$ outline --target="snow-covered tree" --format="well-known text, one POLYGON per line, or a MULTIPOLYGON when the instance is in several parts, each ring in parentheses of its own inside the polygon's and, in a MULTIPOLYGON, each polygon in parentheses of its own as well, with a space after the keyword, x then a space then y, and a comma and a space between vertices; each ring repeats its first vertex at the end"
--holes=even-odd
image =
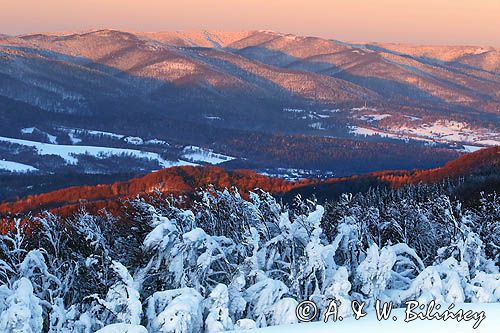
POLYGON ((116 216, 103 212, 92 214, 83 210, 70 217, 61 217, 47 213, 8 220, 2 229, 7 231, 0 236, 0 331, 13 332, 87 333, 96 332, 219 332, 296 323, 295 308, 302 300, 313 300, 323 309, 333 300, 341 303, 337 313, 344 317, 351 313, 350 302, 355 300, 373 303, 375 299, 392 300, 397 307, 409 300, 444 303, 477 302, 500 302, 499 250, 500 246, 500 201, 496 195, 484 195, 473 205, 452 198, 445 185, 416 185, 397 189, 372 189, 365 193, 343 195, 337 200, 320 205, 313 199, 296 198, 290 203, 279 202, 268 193, 256 190, 246 199, 234 189, 201 191, 198 197, 186 199, 169 197, 156 193, 127 201, 116 216))
POLYGON ((13 284, 12 290, 0 290, 0 295, 6 296, 3 302, 0 303, 0 331, 4 332, 21 333, 41 333, 43 325, 42 308, 40 300, 34 293, 33 287, 29 279, 22 277, 13 284))
POLYGON ((206 306, 208 314, 205 320, 205 332, 210 333, 222 332, 230 330, 233 328, 233 324, 232 320, 229 315, 229 295, 227 286, 223 284, 218 284, 211 292, 206 300, 206 306))
POLYGON ((181 288, 172 290, 155 292, 148 300, 147 308, 148 330, 155 332, 168 333, 194 333, 201 332, 203 325, 203 318, 202 305, 203 297, 195 290, 191 288, 181 288))

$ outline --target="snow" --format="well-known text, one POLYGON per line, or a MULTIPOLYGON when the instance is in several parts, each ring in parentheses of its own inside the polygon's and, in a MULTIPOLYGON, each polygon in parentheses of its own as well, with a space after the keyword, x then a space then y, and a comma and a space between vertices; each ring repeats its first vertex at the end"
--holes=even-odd
POLYGON ((155 139, 150 139, 152 140, 148 140, 144 143, 148 144, 155 145, 162 145, 169 146, 169 143, 163 140, 155 139))
POLYGON ((36 128, 34 127, 28 127, 30 128, 25 128, 21 129, 21 133, 24 134, 33 134, 33 132, 34 132, 36 128))
POLYGON ((397 136, 397 135, 374 129, 363 127, 354 126, 350 126, 350 133, 352 133, 356 135, 368 136, 379 135, 382 137, 392 138, 401 139, 401 137, 397 136))
POLYGON ((33 134, 34 132, 38 132, 43 134, 46 136, 50 143, 57 144, 57 137, 46 132, 40 130, 35 127, 28 127, 30 128, 25 128, 21 129, 21 133, 24 134, 33 134))
POLYGON ((68 133, 68 135, 73 145, 74 144, 78 144, 82 142, 82 140, 76 137, 74 133, 73 132, 69 132, 71 133, 68 133))
POLYGON ((457 142, 468 143, 473 145, 492 146, 500 145, 500 133, 481 128, 474 129, 468 124, 463 122, 443 120, 439 120, 429 124, 424 124, 417 127, 411 127, 405 126, 391 129, 391 131, 396 132, 401 135, 407 135, 416 138, 424 138, 444 142, 457 142))
POLYGON ((159 247, 163 249, 167 248, 171 240, 170 235, 174 233, 176 229, 175 223, 167 219, 162 219, 163 223, 161 223, 154 228, 146 237, 143 243, 144 249, 150 249, 154 248, 159 247))
POLYGON ((468 152, 474 152, 484 148, 484 147, 475 146, 469 145, 463 145, 463 151, 468 152))
POLYGON ((430 124, 422 124, 417 127, 405 126, 390 128, 386 130, 375 128, 371 128, 355 126, 349 126, 350 132, 356 135, 372 136, 377 135, 384 137, 406 140, 410 139, 414 140, 430 142, 455 143, 467 143, 464 147, 464 151, 474 151, 487 146, 496 146, 500 145, 500 133, 488 131, 485 129, 471 129, 468 124, 462 122, 450 121, 437 121, 430 124))
POLYGON ((200 304, 204 298, 195 290, 190 288, 183 288, 179 289, 155 292, 149 299, 147 309, 147 316, 150 323, 148 330, 152 332, 179 332, 191 333, 200 332, 203 322, 200 304))
POLYGON ((111 303, 117 310, 117 319, 121 322, 125 322, 136 325, 140 324, 142 315, 142 306, 139 293, 136 289, 136 284, 126 267, 117 261, 113 261, 112 268, 117 275, 119 276, 121 281, 112 286, 108 292, 107 296, 110 300, 108 303, 107 307, 111 309, 111 303))
POLYGON ((115 148, 95 146, 57 145, 4 137, 0 137, 0 141, 8 142, 24 146, 35 148, 39 155, 54 155, 59 156, 65 160, 69 164, 77 164, 78 162, 77 155, 90 155, 99 158, 103 158, 125 154, 133 156, 133 157, 157 161, 164 168, 183 165, 194 165, 191 163, 179 160, 177 161, 170 161, 163 159, 158 153, 140 151, 131 149, 115 148))
POLYGON ((0 160, 0 170, 6 170, 12 172, 18 172, 20 173, 37 171, 38 169, 32 166, 16 162, 10 161, 0 160))
POLYGON ((195 242, 199 242, 203 240, 207 237, 207 235, 203 229, 199 228, 196 228, 188 232, 183 235, 183 239, 194 243, 195 242))
POLYGON ((354 112, 363 111, 375 111, 376 113, 377 109, 375 108, 370 107, 366 106, 362 106, 364 107, 359 107, 351 108, 351 111, 356 111, 354 112))
POLYGON ((124 135, 116 134, 116 133, 100 131, 96 130, 83 130, 87 133, 91 135, 100 135, 107 136, 113 138, 120 139, 124 137, 124 135))
POLYGON ((329 178, 334 177, 335 174, 332 172, 321 170, 300 169, 292 168, 275 168, 273 169, 266 169, 256 170, 259 174, 272 177, 286 179, 292 181, 307 178, 329 178))
POLYGON ((206 307, 209 312, 205 321, 205 333, 214 333, 226 331, 233 329, 233 324, 232 320, 229 315, 229 295, 227 286, 223 284, 218 284, 212 291, 209 296, 206 300, 206 307))
POLYGON ((464 333, 468 332, 483 333, 488 333, 497 332, 500 325, 500 303, 474 304, 469 303, 456 305, 454 310, 459 309, 477 311, 485 311, 486 319, 481 323, 477 329, 473 329, 474 321, 464 321, 458 322, 452 319, 446 321, 426 320, 417 320, 409 322, 404 322, 405 316, 405 308, 393 309, 391 315, 396 316, 397 320, 390 319, 386 320, 378 321, 374 311, 370 311, 366 317, 356 320, 352 316, 341 321, 324 323, 324 322, 303 323, 291 325, 283 325, 251 330, 247 330, 248 333, 279 333, 283 332, 292 333, 329 333, 337 331, 345 333, 362 333, 366 332, 375 333, 398 333, 402 332, 409 333, 433 332, 450 333, 464 333))
POLYGON ((324 128, 322 123, 320 122, 317 122, 307 125, 311 128, 319 130, 325 130, 325 128, 324 128))
POLYGON ((411 120, 412 121, 416 121, 421 120, 421 118, 414 116, 405 115, 404 117, 405 117, 411 120))
POLYGON ((292 108, 284 108, 283 111, 288 112, 297 113, 301 113, 306 112, 306 111, 302 109, 292 108))
POLYGON ((49 134, 48 133, 44 133, 47 135, 49 142, 53 144, 57 144, 58 143, 57 141, 57 137, 49 134))
POLYGON ((274 306, 273 316, 272 321, 272 325, 277 325, 294 324, 298 322, 295 312, 298 305, 298 303, 295 299, 291 298, 283 298, 277 302, 274 306))
POLYGON ((196 146, 186 146, 182 151, 181 157, 186 160, 194 162, 203 162, 215 165, 230 161, 235 159, 235 157, 230 156, 217 153, 213 152, 214 151, 210 149, 206 149, 196 146))
MULTIPOLYGON (((96 130, 89 130, 85 129, 73 128, 60 127, 59 129, 67 132, 70 137, 73 141, 75 138, 84 134, 97 136, 101 135, 107 137, 115 139, 121 139, 126 136, 124 135, 116 134, 116 133, 100 131, 96 130)), ((79 139, 75 139, 79 141, 74 143, 78 143, 82 141, 79 139)))
POLYGON ((296 198, 292 207, 267 193, 251 193, 249 202, 236 191, 209 189, 199 193, 200 199, 192 204, 148 201, 139 197, 129 202, 128 214, 136 220, 119 235, 109 225, 117 220, 81 211, 72 222, 62 226, 57 216, 40 217, 38 235, 46 246, 39 248, 40 242, 25 242, 25 223, 20 219, 12 219, 12 232, 0 237, 3 254, 0 263, 0 332, 105 332, 155 332, 210 333, 248 329, 252 332, 330 332, 336 329, 345 332, 493 332, 500 322, 496 316, 500 309, 500 277, 497 254, 491 254, 495 244, 493 225, 500 202, 497 197, 484 196, 474 210, 464 209, 460 202, 433 187, 422 198, 407 189, 355 195, 345 194, 330 206, 318 205, 315 200, 296 198), (302 318, 310 316, 296 307, 303 299, 318 304, 318 321, 328 315, 330 321, 298 324, 297 316, 302 318), (353 319, 352 301, 365 302, 368 316, 357 320, 353 319), (383 320, 374 312, 379 300, 394 303, 383 320), (418 312, 428 320, 403 321, 407 313, 418 312), (401 234, 386 240, 376 238, 388 230, 401 234), (434 320, 435 316, 445 317, 447 312, 462 319, 434 320), (342 302, 336 313, 332 305, 331 299, 342 302), (407 240, 403 233, 420 236, 407 240), (147 235, 138 235, 137 230, 150 231, 147 235), (415 302, 423 304, 424 308, 416 309, 415 302), (465 304, 461 302, 484 302, 480 304, 465 304), (448 308, 450 303, 458 304, 454 309, 448 308), (334 224, 335 230, 324 228, 334 224))
POLYGON ((125 142, 131 144, 136 145, 140 145, 144 144, 144 140, 142 138, 138 137, 129 136, 124 139, 125 142))
POLYGON ((17 332, 22 333, 41 332, 43 324, 42 309, 39 299, 35 296, 32 284, 29 279, 23 277, 14 283, 13 288, 8 297, 1 301, 7 305, 7 309, 0 313, 0 332, 17 332))
MULTIPOLYGON (((356 118, 373 124, 369 127, 349 126, 353 134, 366 136, 379 135, 383 137, 387 137, 405 140, 411 139, 420 141, 462 144, 467 144, 464 148, 465 152, 474 151, 486 146, 496 146, 500 145, 500 132, 484 128, 473 127, 466 122, 454 121, 444 119, 435 121, 431 123, 421 123, 422 119, 418 117, 405 115, 410 121, 418 123, 402 125, 394 125, 388 128, 377 128, 375 123, 392 116, 389 114, 364 114, 362 115, 353 115, 356 118)), ((371 110, 376 111, 376 109, 362 107, 360 108, 352 108, 351 111, 362 111, 371 110)))
POLYGON ((256 328, 256 324, 253 320, 244 318, 245 319, 240 319, 236 322, 235 327, 234 327, 236 331, 244 331, 254 329, 256 328))
POLYGON ((222 120, 222 118, 218 116, 205 116, 205 119, 212 120, 222 120))
POLYGON ((96 332, 97 333, 146 333, 148 332, 146 328, 144 326, 140 325, 136 325, 120 323, 116 323, 118 324, 112 324, 104 327, 96 332))
POLYGON ((370 122, 383 120, 384 119, 393 116, 390 114, 365 114, 367 115, 363 115, 358 119, 364 120, 370 122))
POLYGON ((499 146, 500 144, 500 135, 499 137, 497 133, 497 136, 499 140, 491 139, 484 139, 473 142, 479 144, 480 144, 488 146, 499 146))

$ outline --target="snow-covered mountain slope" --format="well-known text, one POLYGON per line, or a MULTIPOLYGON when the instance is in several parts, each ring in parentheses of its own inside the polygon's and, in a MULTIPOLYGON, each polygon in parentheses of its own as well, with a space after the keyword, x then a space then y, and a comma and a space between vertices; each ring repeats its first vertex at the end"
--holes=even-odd
MULTIPOLYGON (((102 91, 123 96, 133 87, 149 95, 166 83, 173 83, 178 86, 195 87, 208 95, 207 86, 229 95, 233 89, 245 95, 269 96, 269 89, 274 90, 275 100, 278 90, 284 90, 292 95, 325 103, 361 103, 365 101, 380 102, 380 97, 391 100, 390 104, 420 105, 424 101, 432 108, 445 108, 451 111, 457 106, 474 109, 484 112, 498 113, 498 93, 500 82, 495 64, 479 64, 470 58, 487 54, 498 62, 498 50, 493 48, 469 47, 421 47, 387 44, 351 44, 313 37, 305 37, 266 31, 255 31, 232 33, 201 31, 191 32, 137 33, 112 30, 100 30, 59 36, 55 34, 39 34, 0 38, 3 72, 7 79, 16 79, 38 90, 37 94, 45 93, 44 99, 51 98, 50 94, 58 94, 76 109, 92 108, 88 103, 88 93, 61 75, 57 78, 46 76, 55 70, 63 75, 63 69, 84 80, 95 77, 89 85, 101 85, 102 91), (261 84, 269 80, 265 90, 261 84), (336 98, 325 98, 330 95, 336 98)), ((51 104, 44 106, 55 109, 59 106, 51 104)), ((16 96, 28 100, 30 96, 16 96)), ((4 88, 3 94, 12 94, 4 88)))

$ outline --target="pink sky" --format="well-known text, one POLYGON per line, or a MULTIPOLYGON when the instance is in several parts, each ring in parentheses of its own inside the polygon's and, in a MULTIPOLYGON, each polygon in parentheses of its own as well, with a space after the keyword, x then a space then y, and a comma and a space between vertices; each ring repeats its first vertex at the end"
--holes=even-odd
POLYGON ((303 35, 313 35, 352 41, 369 41, 402 42, 426 44, 467 44, 500 46, 500 0, 227 0, 0 0, 0 33, 16 34, 45 31, 66 31, 108 28, 143 31, 187 30, 200 29, 243 30, 266 29, 303 35))

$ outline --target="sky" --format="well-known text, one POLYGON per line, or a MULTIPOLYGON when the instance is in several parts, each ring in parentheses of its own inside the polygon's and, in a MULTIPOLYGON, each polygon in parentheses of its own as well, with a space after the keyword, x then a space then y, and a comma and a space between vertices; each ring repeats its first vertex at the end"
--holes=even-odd
POLYGON ((480 45, 500 46, 500 0, 224 0, 0 0, 0 33, 13 35, 37 32, 58 31, 79 31, 93 29, 110 28, 133 31, 158 31, 207 29, 236 31, 262 29, 295 34, 317 36, 349 41, 403 42, 417 44, 480 45))

